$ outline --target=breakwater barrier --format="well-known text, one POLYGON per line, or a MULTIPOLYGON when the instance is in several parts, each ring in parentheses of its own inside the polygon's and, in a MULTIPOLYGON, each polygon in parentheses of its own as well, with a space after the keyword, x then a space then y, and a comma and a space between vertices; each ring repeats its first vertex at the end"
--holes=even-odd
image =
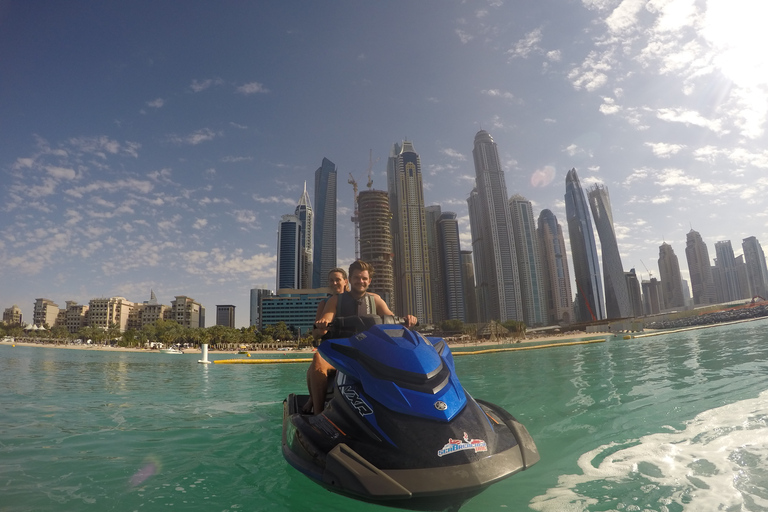
MULTIPOLYGON (((589 344, 605 342, 605 339, 596 339, 592 340, 583 340, 568 342, 552 343, 518 347, 494 348, 472 351, 452 351, 454 356, 480 355, 492 353, 519 351, 568 346, 589 344)), ((212 361, 215 364, 277 364, 300 363, 309 363, 313 360, 310 358, 301 358, 247 359, 224 359, 212 361)))

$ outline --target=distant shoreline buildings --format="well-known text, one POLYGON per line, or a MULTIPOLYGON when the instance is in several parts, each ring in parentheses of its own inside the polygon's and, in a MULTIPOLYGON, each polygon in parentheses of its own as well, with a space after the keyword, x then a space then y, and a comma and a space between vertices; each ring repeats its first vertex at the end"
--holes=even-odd
MULTIPOLYGON (((125 297, 93 298, 87 305, 79 304, 75 301, 66 301, 64 309, 48 298, 37 298, 34 304, 32 326, 64 327, 72 334, 86 327, 94 327, 106 330, 113 326, 123 332, 129 329, 139 330, 146 325, 153 325, 159 320, 173 320, 185 327, 194 328, 205 328, 205 308, 193 299, 184 295, 176 296, 169 306, 158 303, 154 290, 150 292, 150 300, 141 303, 129 301, 125 297)), ((4 311, 3 322, 7 324, 22 324, 22 317, 17 305, 4 311)), ((234 321, 234 305, 232 312, 234 321)))
MULTIPOLYGON (((367 190, 359 191, 351 172, 349 181, 355 192, 355 253, 375 268, 370 290, 380 295, 397 315, 415 314, 422 325, 458 321, 468 323, 523 322, 529 327, 576 324, 637 317, 756 297, 768 298, 768 269, 763 249, 755 236, 742 239, 743 254, 736 256, 730 240, 716 241, 714 263, 700 233, 692 229, 687 233, 685 251, 691 286, 681 278, 679 259, 666 241, 659 246, 658 275, 642 279, 634 269, 624 269, 607 186, 597 182, 584 191, 575 168, 568 171, 565 178, 565 213, 570 245, 571 266, 562 228, 552 211, 544 208, 535 216, 532 203, 517 193, 509 196, 496 142, 486 130, 477 131, 472 151, 476 180, 467 198, 471 247, 461 247, 458 216, 439 205, 425 205, 420 157, 410 140, 392 145, 386 167, 386 190, 373 189, 370 166, 367 190), (600 241, 602 272, 598 254, 596 233, 600 241)), ((250 289, 249 325, 261 328, 281 320, 300 334, 310 331, 318 303, 328 295, 327 273, 337 266, 337 167, 325 156, 315 172, 314 208, 305 184, 294 211, 281 216, 277 228, 275 293, 264 284, 250 289)), ((205 307, 187 296, 177 296, 170 306, 159 304, 153 291, 149 301, 137 304, 122 297, 92 298, 87 305, 68 300, 63 308, 46 297, 35 300, 32 322, 36 325, 63 326, 71 333, 90 325, 104 328, 139 329, 160 319, 173 320, 186 327, 205 327, 205 307)), ((234 326, 234 305, 217 305, 216 325, 234 326)), ((4 324, 22 324, 22 310, 15 304, 3 312, 4 324)))

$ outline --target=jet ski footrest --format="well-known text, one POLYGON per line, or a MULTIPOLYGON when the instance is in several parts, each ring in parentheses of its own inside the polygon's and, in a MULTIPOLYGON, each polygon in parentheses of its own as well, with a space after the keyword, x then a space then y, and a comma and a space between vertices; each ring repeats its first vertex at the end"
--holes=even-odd
POLYGON ((383 498, 410 498, 412 493, 386 474, 377 468, 344 443, 340 443, 328 453, 323 479, 326 484, 335 487, 341 487, 356 494, 367 496, 377 496, 383 498))

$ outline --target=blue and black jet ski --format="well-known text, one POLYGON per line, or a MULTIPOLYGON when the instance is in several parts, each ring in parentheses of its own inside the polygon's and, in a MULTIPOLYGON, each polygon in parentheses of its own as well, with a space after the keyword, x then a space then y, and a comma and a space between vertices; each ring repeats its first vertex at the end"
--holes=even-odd
POLYGON ((456 510, 466 501, 492 484, 528 468, 539 460, 539 453, 527 429, 502 407, 471 397, 462 387, 456 375, 451 351, 442 338, 427 338, 396 323, 394 317, 365 316, 334 319, 335 336, 349 336, 324 340, 317 349, 337 370, 323 413, 316 415, 301 414, 302 408, 309 399, 308 395, 290 394, 284 404, 282 444, 283 455, 292 466, 329 490, 362 500, 413 510, 456 510))

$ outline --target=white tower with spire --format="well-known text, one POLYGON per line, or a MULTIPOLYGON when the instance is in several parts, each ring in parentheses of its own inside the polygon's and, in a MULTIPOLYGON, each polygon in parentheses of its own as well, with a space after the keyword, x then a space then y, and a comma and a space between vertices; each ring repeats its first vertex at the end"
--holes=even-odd
POLYGON ((300 288, 312 288, 312 271, 313 267, 312 263, 313 249, 313 217, 312 208, 305 181, 303 193, 299 201, 295 211, 295 215, 299 220, 301 227, 301 250, 300 254, 301 262, 300 288))

